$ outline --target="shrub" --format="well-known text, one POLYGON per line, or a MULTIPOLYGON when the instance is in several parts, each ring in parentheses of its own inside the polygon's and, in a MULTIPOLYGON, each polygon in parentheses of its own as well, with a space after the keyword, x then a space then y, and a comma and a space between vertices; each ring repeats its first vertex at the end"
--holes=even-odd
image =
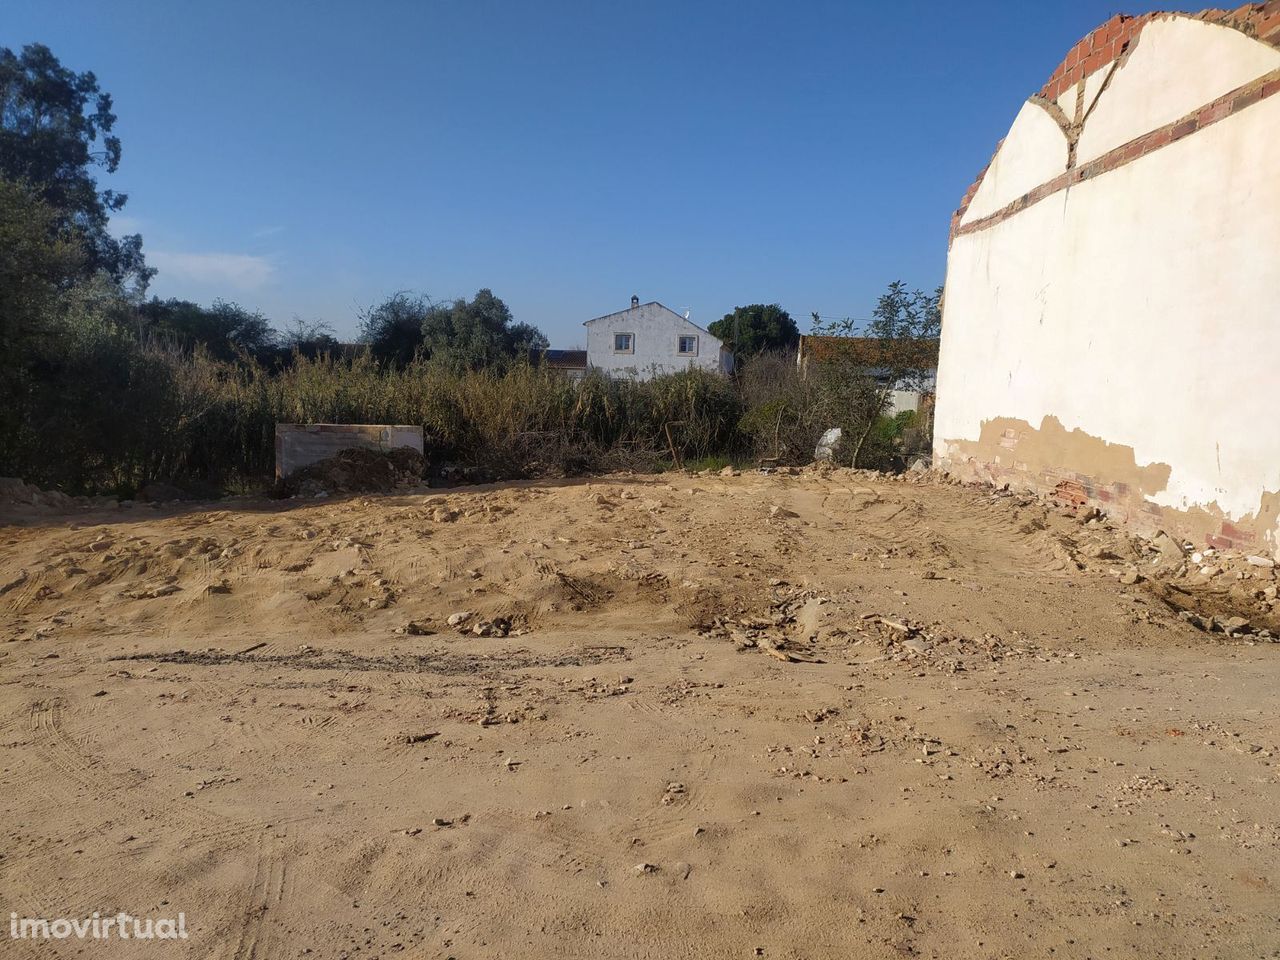
MULTIPOLYGON (((789 355, 768 353, 751 361, 737 381, 695 369, 643 381, 615 380, 593 372, 576 384, 549 368, 521 363, 471 370, 419 357, 399 365, 381 363, 368 352, 349 357, 295 355, 289 364, 271 370, 244 353, 233 362, 159 342, 140 344, 81 290, 48 357, 34 365, 14 428, 1 446, 0 469, 39 484, 80 492, 130 491, 155 478, 195 487, 242 488, 264 485, 273 474, 275 425, 279 422, 387 423, 422 425, 429 463, 454 462, 490 479, 616 470, 657 470, 671 464, 725 464, 765 456, 791 463, 807 462, 822 431, 837 425, 853 436, 870 412, 875 385, 855 371, 823 367, 801 377, 789 355)), ((860 465, 893 461, 905 424, 894 421, 874 430, 859 459, 860 465)))

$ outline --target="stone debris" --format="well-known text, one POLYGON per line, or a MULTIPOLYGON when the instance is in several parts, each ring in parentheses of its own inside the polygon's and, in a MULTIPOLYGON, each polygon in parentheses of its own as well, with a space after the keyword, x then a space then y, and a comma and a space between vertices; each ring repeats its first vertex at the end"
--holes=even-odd
POLYGON ((1162 531, 1153 538, 1151 542, 1167 562, 1179 563, 1184 560, 1184 549, 1169 534, 1162 531))
POLYGON ((671 782, 667 786, 663 794, 661 802, 665 805, 670 805, 675 803, 679 799, 685 795, 686 789, 683 783, 677 782, 671 782))
POLYGON ((835 450, 842 438, 842 428, 836 427, 827 430, 822 434, 814 450, 814 460, 818 462, 825 462, 829 464, 834 458, 835 450))
POLYGON ((276 489, 277 496, 313 497, 346 493, 371 492, 387 492, 399 487, 420 486, 424 481, 428 463, 420 452, 408 446, 385 451, 354 447, 343 450, 332 457, 306 465, 279 482, 276 489))
POLYGON ((497 617, 491 620, 480 620, 471 626, 471 631, 475 636, 484 637, 506 637, 511 631, 511 621, 504 617, 497 617))

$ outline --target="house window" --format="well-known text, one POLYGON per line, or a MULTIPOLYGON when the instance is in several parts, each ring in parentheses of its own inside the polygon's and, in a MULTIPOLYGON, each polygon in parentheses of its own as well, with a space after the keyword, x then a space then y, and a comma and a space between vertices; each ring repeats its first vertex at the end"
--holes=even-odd
POLYGON ((634 339, 633 334, 627 333, 614 333, 614 352, 630 354, 634 352, 634 339))
POLYGON ((698 352, 698 337, 695 335, 681 335, 678 339, 678 353, 682 356, 696 356, 698 352))

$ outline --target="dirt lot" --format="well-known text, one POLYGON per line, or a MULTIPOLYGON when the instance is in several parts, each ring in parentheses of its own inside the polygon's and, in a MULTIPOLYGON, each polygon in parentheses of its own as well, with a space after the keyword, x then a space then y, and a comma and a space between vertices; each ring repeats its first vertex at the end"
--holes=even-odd
MULTIPOLYGON (((654 477, 461 489, 399 496, 52 514, 10 509, 0 537, 0 908, 24 917, 185 914, 190 939, 166 944, 6 941, 4 956, 423 958, 1280 957, 1279 646, 1195 630, 1172 607, 1189 604, 1223 614, 1224 590, 1187 582, 1172 605, 1159 577, 1122 584, 1153 558, 1105 525, 985 489, 883 480, 839 470, 798 476, 654 477)), ((1275 571, 1258 569, 1247 586, 1275 584, 1275 571)))

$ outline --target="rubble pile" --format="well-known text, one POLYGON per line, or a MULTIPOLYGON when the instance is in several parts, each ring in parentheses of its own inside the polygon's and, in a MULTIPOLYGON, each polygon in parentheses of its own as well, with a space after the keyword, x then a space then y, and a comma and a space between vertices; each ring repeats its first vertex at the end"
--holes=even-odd
POLYGON ((948 673, 961 673, 983 664, 995 664, 1009 658, 1039 655, 1039 648, 1021 636, 1012 641, 990 634, 975 638, 957 634, 939 625, 867 612, 856 614, 841 609, 828 598, 809 590, 791 590, 784 588, 781 594, 775 587, 775 598, 766 612, 752 615, 717 616, 701 631, 703 635, 732 641, 739 652, 756 649, 785 662, 823 663, 836 656, 862 663, 896 663, 948 673), (875 652, 869 657, 856 648, 869 647, 875 652))
POLYGON ((1148 537, 1123 527, 1092 505, 1067 505, 1047 495, 1012 490, 1008 483, 996 488, 980 481, 968 482, 931 470, 878 478, 908 483, 939 483, 983 489, 992 500, 1007 500, 1017 509, 1039 508, 1073 522, 1076 530, 1054 535, 1053 551, 1077 570, 1104 572, 1126 586, 1140 586, 1160 600, 1170 613, 1206 632, 1223 634, 1232 638, 1280 642, 1280 561, 1262 551, 1200 547, 1160 530, 1148 537))
POLYGON ((116 498, 108 496, 72 496, 57 490, 42 490, 35 486, 25 483, 20 478, 0 477, 0 505, 29 507, 59 511, 96 508, 113 508, 119 505, 116 498))
POLYGON ((276 492, 280 497, 319 497, 338 494, 368 492, 387 492, 399 487, 409 487, 422 485, 428 464, 423 455, 409 447, 400 447, 385 452, 359 448, 349 448, 332 457, 303 467, 278 483, 276 492))

